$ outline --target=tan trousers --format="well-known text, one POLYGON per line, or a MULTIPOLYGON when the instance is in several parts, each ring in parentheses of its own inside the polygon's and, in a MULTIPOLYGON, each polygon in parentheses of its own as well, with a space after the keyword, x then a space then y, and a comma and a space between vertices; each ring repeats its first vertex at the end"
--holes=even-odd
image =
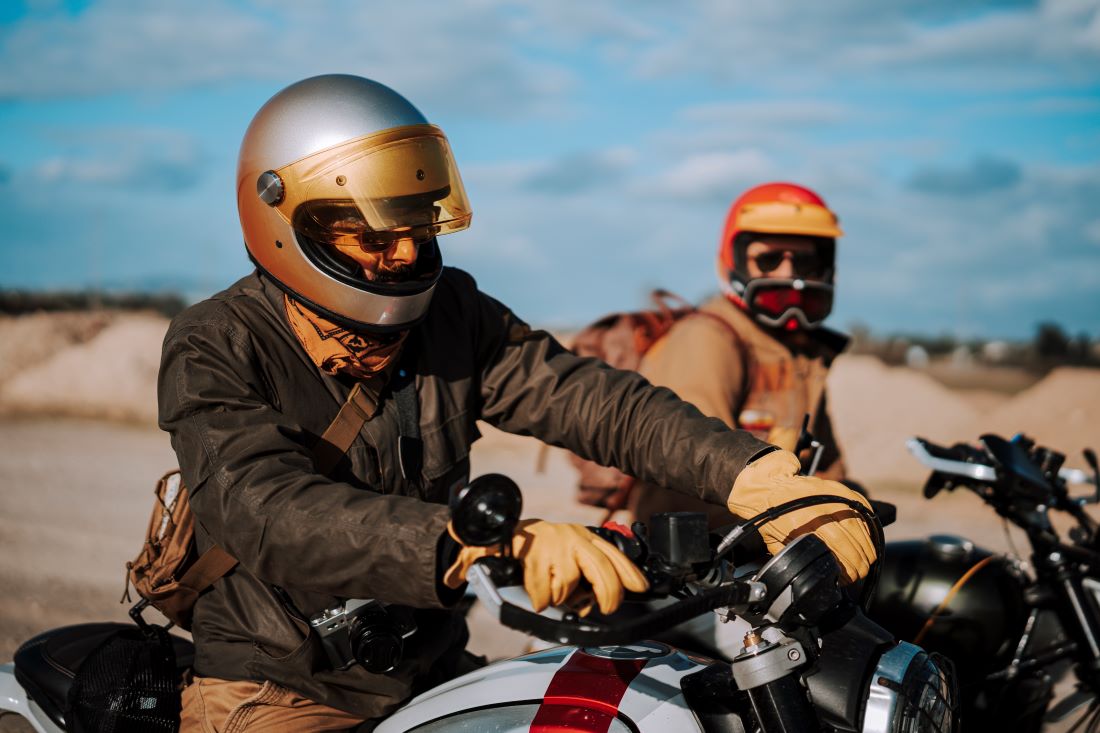
POLYGON ((182 692, 181 733, 241 733, 247 731, 263 731, 273 733, 297 733, 301 731, 348 731, 363 722, 362 718, 313 701, 271 682, 234 681, 196 677, 182 692))

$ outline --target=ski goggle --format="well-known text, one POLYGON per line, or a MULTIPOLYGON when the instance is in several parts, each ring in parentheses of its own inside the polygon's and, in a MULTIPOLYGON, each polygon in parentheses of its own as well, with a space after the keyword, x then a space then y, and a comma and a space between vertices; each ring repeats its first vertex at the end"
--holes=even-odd
POLYGON ((761 253, 751 258, 764 276, 773 272, 781 266, 783 262, 789 259, 794 273, 797 277, 806 278, 823 278, 827 275, 830 265, 818 251, 796 251, 779 249, 761 253))
POLYGON ((775 327, 787 327, 792 320, 807 328, 813 328, 820 324, 831 312, 833 303, 833 286, 828 283, 802 280, 758 278, 748 282, 741 297, 751 312, 767 325, 775 327))

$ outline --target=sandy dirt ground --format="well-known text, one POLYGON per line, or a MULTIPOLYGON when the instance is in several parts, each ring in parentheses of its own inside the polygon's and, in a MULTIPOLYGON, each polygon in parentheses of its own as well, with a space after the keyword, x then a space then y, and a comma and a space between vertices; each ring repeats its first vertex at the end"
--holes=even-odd
MULTIPOLYGON (((138 554, 157 478, 175 463, 166 435, 152 428, 72 419, 9 418, 0 421, 0 520, 0 618, 0 659, 8 659, 19 643, 40 630, 87 620, 125 620, 126 605, 118 604, 124 589, 125 562, 138 554)), ((473 475, 499 471, 514 478, 524 490, 525 515, 595 524, 603 512, 573 502, 572 474, 562 450, 550 449, 543 472, 536 471, 539 444, 532 439, 508 435, 484 426, 485 437, 474 446, 473 475)), ((936 533, 958 533, 996 550, 1010 549, 1002 524, 972 495, 960 492, 927 502, 919 496, 918 486, 892 485, 875 494, 899 505, 899 523, 888 529, 888 539, 902 539, 936 533)), ((501 628, 482 628, 477 613, 473 650, 494 658, 515 654, 524 644, 520 634, 501 628)), ((1017 546, 1025 547, 1022 537, 1014 535, 1017 546)))
MULTIPOLYGON (((144 531, 156 477, 175 463, 166 436, 153 428, 74 419, 8 418, 0 421, 0 589, 0 660, 9 659, 19 644, 36 633, 61 625, 96 620, 125 620, 126 605, 118 604, 123 590, 124 564, 136 554, 144 531)), ((474 447, 474 475, 495 471, 512 476, 524 490, 525 515, 592 523, 598 520, 601 512, 572 502, 571 471, 561 450, 550 450, 542 473, 536 470, 539 443, 531 439, 507 435, 485 426, 485 437, 474 447)), ((902 539, 936 533, 958 533, 998 551, 1011 548, 1001 523, 971 495, 960 492, 924 502, 917 486, 896 484, 877 494, 899 506, 899 522, 887 530, 888 539, 902 539)), ((496 659, 522 652, 527 637, 497 625, 476 606, 471 616, 472 650, 496 659)), ((7 717, 0 722, 0 732, 23 731, 22 723, 7 717)), ((1023 538, 1014 533, 1015 545, 1025 548, 1023 538)))

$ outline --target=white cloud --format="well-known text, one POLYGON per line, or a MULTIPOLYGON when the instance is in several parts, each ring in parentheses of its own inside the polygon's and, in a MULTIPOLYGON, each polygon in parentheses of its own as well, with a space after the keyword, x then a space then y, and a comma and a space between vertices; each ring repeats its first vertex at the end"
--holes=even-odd
POLYGON ((77 15, 61 12, 32 15, 9 27, 4 35, 0 62, 8 72, 0 83, 0 94, 9 97, 35 98, 73 95, 81 96, 135 89, 168 89, 223 80, 233 69, 251 75, 273 60, 259 52, 271 39, 262 20, 255 15, 205 0, 186 4, 138 5, 121 1, 95 3, 77 15))
POLYGON ((643 179, 638 185, 639 190, 652 197, 667 197, 676 199, 727 198, 746 185, 775 177, 777 167, 775 163, 762 151, 755 149, 745 149, 734 151, 723 151, 694 155, 687 158, 649 179, 643 179))
POLYGON ((7 71, 0 80, 0 98, 45 98, 136 91, 158 92, 245 79, 281 82, 334 71, 358 73, 382 80, 412 97, 430 99, 436 108, 451 107, 475 113, 502 115, 558 112, 560 96, 574 83, 569 73, 556 64, 529 61, 515 51, 514 24, 498 10, 499 2, 435 3, 419 1, 374 5, 338 0, 322 5, 269 3, 258 12, 217 0, 162 4, 135 4, 121 0, 101 0, 77 15, 54 13, 32 16, 8 28, 0 43, 0 65, 7 71))
POLYGON ((959 6, 957 11, 927 3, 875 3, 849 0, 827 3, 804 0, 780 3, 755 3, 750 0, 712 0, 692 5, 693 11, 667 21, 679 31, 633 48, 633 65, 640 75, 653 78, 702 73, 720 81, 765 89, 810 90, 823 79, 846 75, 856 82, 874 81, 888 86, 906 78, 940 85, 1021 88, 1054 81, 1080 83, 1095 79, 1100 52, 1100 7, 1090 0, 1045 0, 1036 6, 1017 2, 959 6))
POLYGON ((962 318, 982 330, 1021 335, 1035 320, 1057 319, 1073 330, 1095 329, 1094 308, 1100 271, 1095 246, 1083 240, 1095 219, 1094 202, 1100 194, 1100 168, 1093 166, 1020 166, 1020 180, 1015 186, 989 192, 981 196, 930 196, 907 189, 888 187, 874 202, 848 195, 829 200, 841 214, 848 235, 840 242, 840 273, 846 319, 878 320, 879 328, 902 328, 906 322, 913 324, 908 330, 951 330, 962 318))
POLYGON ((1044 0, 1037 5, 1009 1, 957 10, 952 3, 794 0, 782 3, 759 3, 748 0, 703 0, 688 8, 622 0, 610 5, 577 0, 529 4, 506 0, 405 1, 400 3, 366 4, 345 0, 304 4, 261 2, 249 6, 214 0, 161 4, 100 0, 78 13, 38 11, 0 31, 0 97, 44 98, 139 90, 168 90, 240 79, 285 80, 337 70, 370 75, 445 105, 494 114, 559 113, 563 96, 583 81, 561 54, 593 52, 613 68, 653 79, 702 74, 747 88, 812 90, 822 79, 840 75, 891 83, 899 77, 920 78, 940 84, 1030 86, 1057 79, 1074 83, 1095 79, 1100 53, 1100 7, 1092 0, 1044 0))
MULTIPOLYGON (((188 135, 174 131, 152 128, 101 128, 84 132, 57 131, 61 138, 58 145, 59 151, 31 167, 28 173, 33 183, 51 189, 61 186, 104 186, 149 191, 175 191, 193 186, 202 178, 205 158, 197 141, 188 135)), ((46 137, 53 133, 47 130, 46 137)))
POLYGON ((680 115, 687 122, 710 125, 757 126, 781 126, 785 128, 794 128, 841 123, 851 118, 855 112, 849 106, 835 101, 812 99, 780 98, 782 99, 721 102, 690 106, 681 110, 680 115))

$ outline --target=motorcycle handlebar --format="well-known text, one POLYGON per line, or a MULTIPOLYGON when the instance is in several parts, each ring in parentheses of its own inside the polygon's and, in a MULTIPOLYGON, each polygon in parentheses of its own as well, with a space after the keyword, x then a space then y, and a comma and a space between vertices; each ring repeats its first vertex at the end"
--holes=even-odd
POLYGON ((653 636, 711 610, 728 606, 736 612, 762 600, 766 594, 765 585, 754 581, 736 581, 703 591, 696 595, 647 614, 639 618, 610 624, 586 619, 570 614, 558 619, 531 611, 504 600, 486 567, 476 562, 469 572, 469 578, 479 598, 497 617, 502 624, 549 642, 581 646, 596 646, 624 644, 653 636))
POLYGON ((974 457, 963 452, 960 447, 948 448, 915 436, 906 442, 908 450, 919 462, 937 472, 984 483, 991 483, 997 481, 997 471, 993 466, 973 461, 974 457))
POLYGON ((906 442, 910 452, 924 465, 933 471, 925 484, 924 497, 931 499, 945 488, 952 489, 961 486, 971 489, 1013 523, 1029 532, 1050 535, 1048 541, 1068 552, 1072 546, 1063 544, 1054 533, 1046 517, 1046 509, 1055 509, 1069 513, 1084 531, 1084 541, 1076 537, 1075 544, 1087 543, 1088 548, 1072 548, 1096 557, 1091 545, 1095 540, 1099 525, 1082 509, 1087 504, 1100 503, 1100 475, 1093 479, 1098 491, 1086 497, 1071 497, 1066 486, 1072 483, 1086 483, 1088 476, 1082 471, 1061 466, 1064 456, 1039 446, 1020 435, 1009 442, 995 435, 981 435, 981 447, 963 444, 946 447, 915 437, 906 442))
MULTIPOLYGON (((474 564, 467 576, 475 593, 502 624, 546 641, 578 645, 606 645, 621 644, 658 634, 709 611, 727 606, 735 616, 746 613, 751 605, 764 600, 768 593, 767 586, 755 580, 728 580, 714 587, 706 588, 689 597, 631 620, 616 619, 614 625, 567 614, 562 616, 537 613, 505 600, 494 578, 494 568, 513 586, 518 579, 512 571, 499 565, 500 558, 487 558, 474 564)), ((884 548, 882 524, 874 513, 859 502, 842 497, 826 495, 799 499, 782 504, 745 522, 725 537, 714 553, 706 569, 712 572, 721 567, 723 554, 734 546, 752 529, 783 514, 814 505, 838 503, 851 507, 869 526, 873 543, 880 558, 884 548)), ((864 606, 875 584, 880 564, 875 562, 871 576, 864 585, 864 606)))

